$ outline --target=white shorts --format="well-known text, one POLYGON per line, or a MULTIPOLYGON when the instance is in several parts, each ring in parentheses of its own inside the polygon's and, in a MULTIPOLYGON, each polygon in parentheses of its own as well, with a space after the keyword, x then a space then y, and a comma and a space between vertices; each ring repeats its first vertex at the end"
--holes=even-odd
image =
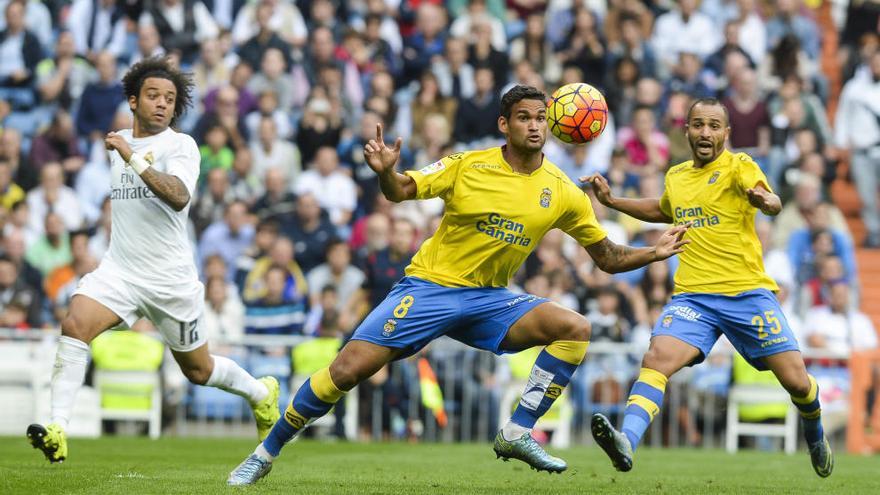
POLYGON ((142 316, 151 321, 171 349, 180 352, 192 351, 206 343, 206 333, 202 327, 202 318, 204 307, 204 287, 198 280, 175 287, 172 291, 145 287, 123 279, 119 274, 119 269, 113 264, 102 261, 98 268, 81 279, 74 293, 86 296, 102 304, 118 316, 130 327, 142 316))

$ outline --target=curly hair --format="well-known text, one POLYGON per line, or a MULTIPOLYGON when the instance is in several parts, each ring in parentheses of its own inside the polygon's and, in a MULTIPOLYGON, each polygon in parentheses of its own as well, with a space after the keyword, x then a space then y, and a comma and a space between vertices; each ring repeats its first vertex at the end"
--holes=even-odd
POLYGON ((177 120, 192 103, 192 94, 194 83, 191 74, 183 72, 176 68, 168 57, 150 57, 142 60, 132 66, 122 79, 123 89, 127 100, 133 97, 137 99, 146 79, 152 77, 166 79, 173 83, 177 92, 174 110, 170 125, 175 125, 177 120))
POLYGON ((506 119, 510 119, 513 105, 522 100, 529 99, 538 100, 546 104, 547 98, 545 93, 532 86, 520 85, 516 85, 503 95, 501 101, 501 115, 506 119))

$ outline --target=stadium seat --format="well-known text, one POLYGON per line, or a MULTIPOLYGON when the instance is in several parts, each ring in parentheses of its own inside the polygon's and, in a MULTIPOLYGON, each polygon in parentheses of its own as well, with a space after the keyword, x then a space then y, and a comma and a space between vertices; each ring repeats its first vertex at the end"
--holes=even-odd
POLYGON ((785 453, 790 454, 795 453, 798 416, 796 409, 791 402, 789 394, 783 389, 775 375, 770 371, 758 371, 739 354, 734 353, 731 370, 732 384, 728 396, 727 421, 727 452, 736 453, 740 436, 783 437, 785 453), (769 424, 766 420, 783 420, 783 424, 769 424))
POLYGON ((94 379, 95 387, 101 394, 101 410, 100 415, 102 420, 147 421, 149 428, 148 432, 151 439, 159 438, 161 431, 161 391, 160 376, 158 372, 96 370, 94 379), (110 397, 123 394, 128 395, 129 400, 135 399, 139 404, 127 404, 126 407, 107 400, 110 397))

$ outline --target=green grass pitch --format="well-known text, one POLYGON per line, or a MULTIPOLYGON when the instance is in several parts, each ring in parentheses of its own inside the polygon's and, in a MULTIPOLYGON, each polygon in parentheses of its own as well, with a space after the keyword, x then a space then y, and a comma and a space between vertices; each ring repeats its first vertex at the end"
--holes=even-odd
POLYGON ((496 459, 489 444, 471 444, 321 443, 305 441, 287 446, 268 478, 253 487, 231 489, 225 486, 226 474, 252 450, 256 442, 247 440, 165 438, 157 441, 128 437, 91 440, 72 439, 69 459, 62 465, 48 465, 41 453, 30 448, 23 436, 0 438, 0 494, 163 494, 266 493, 318 495, 343 493, 360 494, 570 494, 603 493, 649 494, 778 494, 865 494, 880 493, 880 458, 838 455, 834 474, 826 480, 814 475, 805 451, 792 456, 743 450, 734 456, 718 450, 680 449, 645 449, 638 452, 633 472, 617 474, 598 447, 578 447, 563 451, 553 451, 569 461, 569 470, 559 476, 537 473, 518 461, 502 462, 496 459))

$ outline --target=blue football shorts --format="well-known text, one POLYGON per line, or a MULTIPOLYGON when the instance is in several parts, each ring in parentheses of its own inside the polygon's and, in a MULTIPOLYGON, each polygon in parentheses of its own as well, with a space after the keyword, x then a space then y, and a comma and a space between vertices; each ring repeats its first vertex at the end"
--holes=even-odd
POLYGON ((783 352, 799 350, 796 339, 774 294, 767 289, 755 289, 732 296, 712 294, 676 294, 664 308, 661 316, 654 326, 652 336, 665 335, 674 337, 699 349, 702 354, 692 364, 696 364, 703 361, 721 335, 725 335, 740 354, 758 370, 767 370, 760 358, 783 352))
POLYGON ((505 288, 455 288, 445 287, 416 277, 404 277, 392 289, 384 300, 374 308, 353 333, 351 340, 361 340, 387 347, 403 349, 399 359, 412 355, 436 338, 445 335, 471 346, 498 354, 509 352, 499 348, 510 327, 524 315, 547 299, 527 294, 516 294, 505 288))

